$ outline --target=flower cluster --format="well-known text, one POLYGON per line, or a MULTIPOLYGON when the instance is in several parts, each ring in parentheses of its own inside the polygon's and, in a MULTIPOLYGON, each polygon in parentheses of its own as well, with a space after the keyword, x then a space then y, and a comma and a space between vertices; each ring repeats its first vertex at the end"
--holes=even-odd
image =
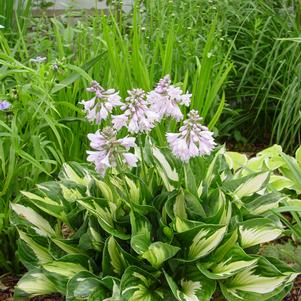
POLYGON ((126 137, 119 139, 116 138, 117 132, 111 128, 107 127, 102 130, 103 131, 98 130, 95 134, 88 134, 88 138, 90 141, 90 147, 96 151, 87 151, 88 156, 87 160, 94 163, 98 172, 103 175, 105 174, 107 168, 116 167, 119 160, 124 163, 131 167, 135 167, 138 160, 136 156, 129 152, 130 148, 134 148, 136 145, 134 137, 126 137))
POLYGON ((155 89, 148 94, 148 99, 152 105, 152 110, 158 114, 160 118, 160 120, 165 117, 171 117, 179 121, 183 119, 183 115, 180 109, 179 105, 189 106, 190 102, 191 94, 183 94, 183 91, 178 87, 171 85, 170 75, 166 75, 165 77, 160 80, 155 89))
POLYGON ((208 128, 200 124, 201 119, 197 111, 191 110, 188 115, 188 119, 184 121, 184 125, 180 128, 179 133, 166 133, 167 140, 174 155, 186 163, 189 159, 193 157, 205 155, 209 155, 215 146, 216 144, 214 141, 212 132, 208 130, 208 128))
POLYGON ((95 96, 91 99, 87 101, 80 101, 84 105, 84 109, 86 113, 87 119, 91 122, 95 121, 98 124, 100 124, 102 120, 106 120, 112 111, 114 107, 120 106, 122 105, 121 98, 118 93, 113 89, 106 90, 97 83, 99 82, 93 81, 91 85, 87 90, 88 92, 95 93, 95 96))
POLYGON ((116 130, 120 130, 122 127, 127 126, 130 133, 149 132, 155 125, 159 118, 158 114, 150 109, 150 106, 146 98, 146 93, 141 89, 135 89, 128 92, 129 96, 126 98, 125 103, 121 108, 124 112, 123 114, 112 117, 113 121, 112 120, 113 125, 116 130))
POLYGON ((5 100, 1 100, 3 101, 0 101, 0 111, 2 111, 10 108, 11 107, 11 103, 5 100))
MULTIPOLYGON (((176 87, 171 84, 170 76, 167 75, 161 79, 154 90, 148 93, 141 89, 135 89, 128 91, 128 96, 123 103, 118 93, 113 89, 106 90, 100 86, 98 82, 94 81, 87 91, 96 94, 91 100, 81 102, 84 106, 84 110, 89 121, 99 124, 110 117, 111 126, 88 136, 93 151, 88 151, 88 161, 94 163, 98 172, 104 175, 107 168, 112 167, 116 167, 118 162, 122 162, 131 167, 136 166, 138 159, 135 155, 129 152, 130 148, 136 147, 134 136, 117 139, 117 132, 125 126, 129 133, 135 134, 142 133, 148 133, 165 117, 172 117, 178 121, 184 118, 179 105, 189 106, 190 102, 191 94, 184 94, 180 88, 176 87), (112 115, 114 107, 120 107, 121 114, 112 115)), ((184 162, 188 162, 190 158, 210 154, 216 144, 213 138, 213 133, 206 127, 200 124, 201 119, 197 111, 191 110, 178 133, 167 133, 166 137, 173 154, 178 158, 184 162)))

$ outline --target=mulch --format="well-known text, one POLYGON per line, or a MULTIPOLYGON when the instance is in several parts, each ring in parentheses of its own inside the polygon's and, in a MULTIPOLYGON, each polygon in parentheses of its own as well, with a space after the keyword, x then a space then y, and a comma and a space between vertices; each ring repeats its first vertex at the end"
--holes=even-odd
MULTIPOLYGON (((0 288, 0 301, 13 301, 13 295, 14 287, 17 283, 19 279, 18 277, 12 276, 7 276, 1 279, 0 288), (4 284, 4 287, 1 286, 1 282, 3 286, 4 284)), ((285 301, 301 301, 301 275, 296 278, 293 289, 292 290, 289 295, 288 295, 282 300, 285 301)), ((51 294, 53 295, 49 295, 38 297, 33 298, 29 300, 22 300, 25 301, 63 301, 63 297, 59 294, 51 294)), ((218 300, 223 301, 220 296, 216 296, 211 300, 218 300)))

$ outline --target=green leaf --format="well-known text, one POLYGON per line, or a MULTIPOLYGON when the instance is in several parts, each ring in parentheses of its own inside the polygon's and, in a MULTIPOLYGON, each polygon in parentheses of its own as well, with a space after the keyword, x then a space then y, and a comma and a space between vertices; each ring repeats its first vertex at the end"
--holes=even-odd
POLYGON ((250 214, 259 215, 264 213, 271 209, 278 208, 279 204, 283 199, 283 197, 277 193, 268 193, 270 194, 265 194, 261 196, 259 196, 255 198, 253 197, 244 201, 245 206, 250 214))
POLYGON ((267 181, 269 176, 269 172, 265 172, 256 175, 242 184, 234 191, 234 195, 238 198, 240 199, 243 197, 251 195, 254 193, 259 191, 264 185, 267 181))
POLYGON ((120 247, 117 243, 115 239, 112 236, 107 239, 105 246, 106 251, 107 249, 108 258, 105 254, 103 257, 103 269, 105 273, 107 270, 106 266, 109 264, 113 272, 118 275, 122 275, 122 274, 129 264, 128 263, 120 247))
POLYGON ((39 234, 43 236, 51 236, 55 235, 55 231, 53 229, 50 225, 49 222, 31 208, 30 207, 26 207, 20 204, 11 204, 12 209, 17 213, 20 217, 25 219, 34 226, 33 229, 39 234))
POLYGON ((90 198, 86 198, 85 200, 78 200, 78 203, 84 208, 90 212, 99 219, 98 220, 98 221, 101 227, 108 233, 121 239, 129 239, 130 235, 125 233, 117 228, 114 219, 114 212, 110 211, 116 209, 116 205, 110 207, 110 203, 109 203, 104 199, 98 200, 90 198))
POLYGON ((202 274, 199 270, 192 266, 187 266, 180 275, 176 275, 175 274, 173 278, 164 271, 164 274, 168 284, 176 300, 183 301, 195 301, 199 300, 206 301, 212 300, 211 299, 216 287, 215 281, 207 278, 202 274))
POLYGON ((18 229, 18 231, 20 238, 21 239, 31 248, 37 258, 39 263, 42 264, 47 263, 52 261, 53 259, 51 255, 46 247, 41 245, 28 235, 24 232, 18 229))
POLYGON ((162 291, 160 290, 161 285, 153 275, 138 267, 130 266, 126 270, 122 276, 121 281, 121 292, 122 300, 127 301, 160 301, 164 300, 164 296, 162 291))
POLYGON ((208 255, 219 245, 223 238, 227 230, 227 226, 221 225, 209 225, 203 224, 205 225, 198 226, 190 230, 180 233, 176 235, 181 242, 183 247, 187 247, 187 261, 193 261, 199 259, 208 255))
POLYGON ((155 160, 156 167, 160 175, 165 186, 168 191, 172 191, 174 188, 173 184, 174 182, 178 182, 179 178, 179 176, 175 168, 172 167, 161 150, 154 146, 152 146, 152 153, 155 160))
POLYGON ((131 212, 130 218, 131 222, 132 229, 131 242, 131 246, 135 252, 140 255, 144 253, 148 248, 151 243, 151 225, 147 218, 135 212, 131 212))
POLYGON ((26 273, 19 281, 17 285, 14 289, 14 298, 18 300, 19 299, 23 300, 29 298, 31 298, 37 296, 49 294, 58 292, 58 291, 55 284, 46 277, 40 270, 36 269, 35 269, 26 273))
POLYGON ((265 218, 256 218, 258 219, 253 219, 243 222, 239 224, 240 243, 243 248, 247 248, 277 239, 282 233, 282 229, 281 229, 274 225, 273 221, 269 219, 265 218))
POLYGON ((301 165, 301 146, 299 146, 299 147, 296 151, 295 156, 297 161, 300 167, 301 165))
MULTIPOLYGON (((69 300, 80 299, 80 300, 89 298, 94 293, 102 289, 103 285, 100 280, 99 278, 98 278, 94 275, 88 272, 84 271, 85 272, 80 272, 74 275, 69 281, 67 285, 66 295, 66 299, 69 300)), ((103 288, 102 292, 105 290, 103 288)))
POLYGON ((224 295, 228 300, 232 301, 245 300, 249 301, 254 300, 264 301, 274 296, 282 295, 281 293, 284 288, 291 283, 296 274, 291 271, 287 270, 283 273, 265 259, 259 257, 258 265, 255 267, 250 267, 241 271, 234 276, 221 283, 221 288, 224 295))
POLYGON ((241 154, 237 152, 231 152, 229 151, 224 154, 226 161, 229 166, 229 168, 235 170, 233 171, 237 171, 240 168, 244 167, 248 160, 246 155, 245 154, 241 154))
POLYGON ((186 189, 190 192, 195 196, 198 197, 198 190, 196 182, 195 177, 191 168, 189 162, 184 164, 184 171, 185 185, 186 189))
MULTIPOLYGON (((197 266, 204 275, 211 279, 224 279, 228 278, 241 271, 247 268, 251 268, 256 266, 258 258, 254 258, 246 254, 240 247, 236 245, 235 247, 231 249, 231 252, 228 252, 222 261, 215 261, 211 263, 198 263, 197 266)), ((214 256, 211 257, 214 259, 214 256)))
POLYGON ((148 248, 142 255, 142 259, 143 258, 149 261, 153 267, 158 268, 162 265, 162 263, 176 255, 180 248, 178 247, 173 246, 169 244, 161 242, 153 242, 148 248))

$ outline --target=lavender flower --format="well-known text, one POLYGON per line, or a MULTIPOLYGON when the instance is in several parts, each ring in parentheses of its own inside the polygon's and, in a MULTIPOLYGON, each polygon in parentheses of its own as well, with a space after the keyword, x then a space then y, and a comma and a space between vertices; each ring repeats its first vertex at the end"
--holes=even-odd
POLYGON ((7 109, 11 107, 11 103, 7 101, 3 100, 4 101, 0 101, 0 111, 6 110, 7 109))
POLYGON ((160 120, 166 116, 173 117, 178 121, 182 119, 183 115, 179 107, 181 105, 189 106, 190 102, 191 94, 183 94, 183 91, 178 87, 171 85, 170 75, 166 75, 165 77, 160 80, 155 89, 148 94, 148 99, 150 103, 151 101, 152 106, 152 110, 158 113, 160 120))
POLYGON ((115 107, 123 105, 121 98, 118 93, 113 89, 106 90, 100 86, 98 82, 94 81, 91 83, 91 87, 87 88, 87 91, 90 92, 95 93, 95 96, 91 99, 87 101, 81 101, 80 103, 84 105, 84 110, 86 114, 87 119, 91 122, 95 121, 98 124, 100 124, 102 120, 106 120, 113 109, 115 107))
POLYGON ((213 132, 209 131, 207 127, 201 125, 200 122, 201 119, 197 111, 191 110, 188 115, 188 119, 184 121, 184 125, 180 129, 180 133, 166 133, 167 140, 174 155, 186 163, 189 159, 193 157, 205 155, 209 155, 215 146, 216 144, 213 138, 213 132))
POLYGON ((104 175, 107 169, 111 167, 116 167, 118 159, 119 159, 129 166, 131 167, 135 167, 138 160, 136 156, 128 151, 132 148, 136 146, 135 139, 134 137, 126 137, 119 139, 116 138, 116 131, 111 128, 107 127, 102 130, 103 131, 98 130, 95 134, 88 134, 88 138, 90 141, 90 147, 97 151, 87 151, 88 154, 87 161, 94 163, 98 172, 102 175, 104 175))
POLYGON ((44 63, 47 59, 46 57, 42 57, 38 56, 35 58, 30 59, 30 62, 40 64, 40 63, 44 63))
POLYGON ((146 93, 141 89, 135 89, 128 92, 129 96, 126 98, 125 103, 121 108, 124 112, 122 115, 112 116, 113 120, 112 119, 113 127, 118 130, 127 125, 129 133, 149 132, 155 125, 159 118, 158 114, 154 112, 150 109, 150 105, 146 99, 146 93))

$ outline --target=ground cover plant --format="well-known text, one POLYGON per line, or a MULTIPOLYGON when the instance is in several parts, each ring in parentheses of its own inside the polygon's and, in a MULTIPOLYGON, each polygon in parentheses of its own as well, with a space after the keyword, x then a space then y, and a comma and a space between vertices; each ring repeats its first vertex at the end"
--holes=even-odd
POLYGON ((104 90, 95 80, 88 89, 95 97, 82 102, 88 121, 101 125, 104 121, 109 122, 109 126, 88 135, 92 151, 88 150, 87 160, 94 163, 95 171, 85 164, 72 163, 64 164, 59 181, 41 183, 34 192, 23 192, 25 198, 12 206, 15 213, 12 221, 17 227, 20 236, 19 247, 20 258, 29 271, 22 278, 16 287, 15 298, 21 298, 56 292, 65 295, 67 300, 210 300, 217 288, 227 300, 281 300, 289 292, 293 279, 299 274, 277 259, 256 255, 256 246, 282 236, 283 228, 279 218, 271 213, 269 209, 278 207, 282 194, 268 191, 269 172, 251 172, 246 177, 235 176, 235 171, 227 162, 224 146, 218 148, 210 155, 216 146, 212 133, 203 125, 197 111, 191 110, 177 133, 166 133, 169 149, 159 147, 149 134, 162 121, 170 123, 172 118, 179 122, 185 118, 179 106, 189 106, 191 95, 172 85, 169 76, 164 76, 152 92, 147 93, 141 89, 128 90, 128 96, 124 101, 114 89, 104 90), (121 113, 117 114, 116 107, 121 107, 121 113))

